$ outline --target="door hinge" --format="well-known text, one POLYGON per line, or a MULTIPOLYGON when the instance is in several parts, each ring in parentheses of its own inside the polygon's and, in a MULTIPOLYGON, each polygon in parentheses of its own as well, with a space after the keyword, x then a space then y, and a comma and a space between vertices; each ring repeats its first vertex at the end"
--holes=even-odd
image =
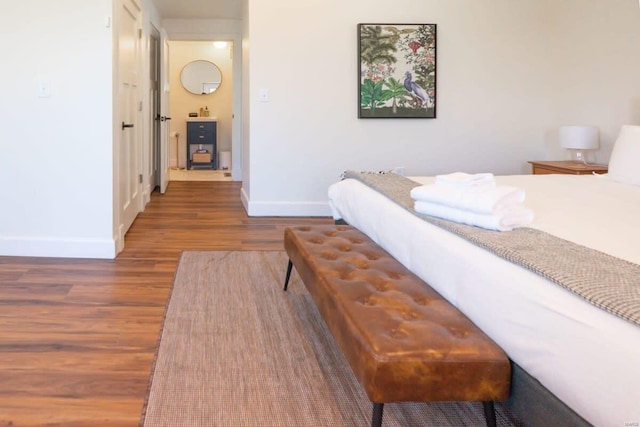
POLYGON ((142 36, 142 29, 140 29, 142 28, 138 29, 138 36, 141 40, 142 36))
POLYGON ((142 184, 143 182, 143 175, 141 174, 139 174, 139 183, 142 184))

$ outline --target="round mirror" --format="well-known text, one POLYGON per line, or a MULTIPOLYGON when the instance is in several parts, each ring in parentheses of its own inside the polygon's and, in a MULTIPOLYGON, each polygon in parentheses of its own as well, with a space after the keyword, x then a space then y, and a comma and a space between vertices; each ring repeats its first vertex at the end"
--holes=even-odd
POLYGON ((220 85, 222 76, 219 68, 211 62, 203 60, 197 60, 189 63, 181 70, 181 83, 186 90, 194 94, 209 94, 215 92, 220 85))

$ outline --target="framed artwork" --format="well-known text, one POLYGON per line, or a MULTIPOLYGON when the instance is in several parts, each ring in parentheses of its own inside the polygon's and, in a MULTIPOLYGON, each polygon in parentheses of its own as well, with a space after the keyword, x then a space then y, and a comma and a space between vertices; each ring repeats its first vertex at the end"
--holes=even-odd
POLYGON ((436 24, 358 24, 358 36, 359 76, 358 93, 359 99, 358 118, 436 118, 436 24))

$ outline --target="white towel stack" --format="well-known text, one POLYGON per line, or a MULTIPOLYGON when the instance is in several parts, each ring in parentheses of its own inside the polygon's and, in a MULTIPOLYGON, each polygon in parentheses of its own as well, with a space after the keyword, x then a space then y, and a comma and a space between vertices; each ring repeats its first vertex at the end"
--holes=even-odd
POLYGON ((414 209, 420 213, 474 226, 500 231, 507 231, 530 224, 533 219, 533 211, 523 206, 525 195, 524 190, 509 186, 497 186, 491 173, 471 174, 457 172, 452 174, 436 176, 435 183, 416 187, 411 192, 411 196, 415 201, 414 209))

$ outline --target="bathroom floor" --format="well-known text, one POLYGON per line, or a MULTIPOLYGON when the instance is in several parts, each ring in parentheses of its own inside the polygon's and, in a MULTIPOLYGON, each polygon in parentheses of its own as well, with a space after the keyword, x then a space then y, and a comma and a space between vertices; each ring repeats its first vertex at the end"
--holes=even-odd
POLYGON ((169 181, 232 181, 231 172, 230 170, 220 170, 198 169, 194 170, 176 169, 170 168, 169 181))

